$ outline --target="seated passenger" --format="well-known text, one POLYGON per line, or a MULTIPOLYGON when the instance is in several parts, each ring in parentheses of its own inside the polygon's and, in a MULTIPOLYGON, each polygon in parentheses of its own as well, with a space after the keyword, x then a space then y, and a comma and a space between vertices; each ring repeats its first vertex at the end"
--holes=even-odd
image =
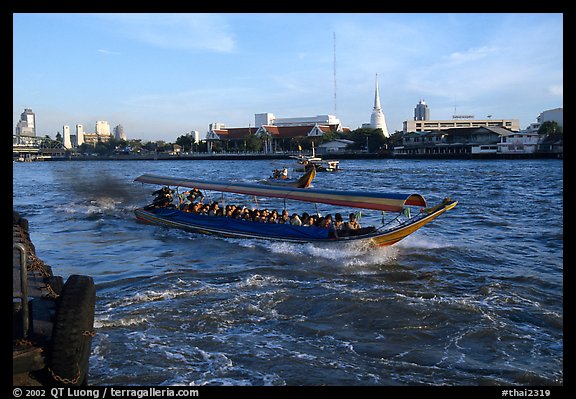
POLYGON ((309 214, 307 212, 303 212, 302 215, 301 221, 301 225, 309 225, 309 214))
POLYGON ((349 216, 349 220, 345 225, 348 230, 356 230, 361 228, 360 224, 356 221, 356 217, 355 213, 350 213, 349 216))
POLYGON ((189 213, 190 212, 197 214, 201 213, 202 204, 199 202, 195 202, 197 203, 193 203, 189 204, 188 209, 187 207, 189 213))
POLYGON ((271 223, 277 223, 278 219, 278 215, 276 210, 274 210, 269 214, 268 218, 268 222, 271 223))
POLYGON ((179 205, 179 209, 184 211, 191 202, 187 198, 187 197, 190 193, 190 191, 186 191, 178 194, 179 205))
POLYGON ((296 226, 301 226, 302 224, 302 222, 298 215, 295 213, 293 213, 290 220, 290 224, 296 226))
POLYGON ((326 216, 319 221, 319 227, 325 228, 329 228, 332 227, 332 216, 331 214, 327 214, 326 216))
POLYGON ((310 215, 308 218, 306 223, 303 222, 303 226, 315 226, 316 219, 314 215, 310 215))
POLYGON ((219 206, 217 201, 214 201, 209 207, 209 213, 208 211, 209 216, 217 216, 217 213, 219 209, 219 206))
POLYGON ((283 224, 288 224, 289 222, 289 216, 287 211, 285 209, 282 213, 282 214, 278 220, 278 223, 283 224))
POLYGON ((193 188, 193 190, 191 190, 186 198, 191 202, 193 202, 197 199, 199 199, 199 202, 202 202, 204 198, 204 196, 202 192, 197 188, 193 188))
POLYGON ((334 224, 334 228, 337 230, 342 230, 344 227, 344 222, 341 214, 340 213, 336 213, 335 216, 334 224))

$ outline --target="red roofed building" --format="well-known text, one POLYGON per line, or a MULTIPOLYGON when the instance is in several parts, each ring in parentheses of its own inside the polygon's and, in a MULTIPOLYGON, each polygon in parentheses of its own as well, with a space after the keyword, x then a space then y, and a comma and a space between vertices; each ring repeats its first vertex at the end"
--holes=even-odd
POLYGON ((306 138, 316 137, 320 138, 329 133, 345 133, 350 131, 350 129, 341 127, 338 120, 336 124, 326 125, 317 123, 312 125, 303 121, 301 125, 297 124, 297 118, 292 118, 295 122, 288 125, 263 124, 258 127, 238 128, 226 128, 222 123, 216 123, 210 124, 206 137, 209 152, 215 150, 217 146, 226 151, 239 151, 246 150, 248 141, 251 140, 259 140, 262 144, 262 150, 267 153, 281 151, 295 151, 302 141, 306 138))

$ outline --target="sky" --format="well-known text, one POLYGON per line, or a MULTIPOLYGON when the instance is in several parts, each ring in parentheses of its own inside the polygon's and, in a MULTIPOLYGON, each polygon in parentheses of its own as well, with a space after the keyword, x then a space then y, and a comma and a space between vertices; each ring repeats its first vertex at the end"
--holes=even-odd
POLYGON ((107 120, 112 128, 121 123, 129 139, 174 142, 180 136, 196 129, 204 139, 209 123, 220 122, 229 127, 254 127, 254 114, 269 112, 280 118, 335 114, 344 127, 355 129, 369 122, 374 103, 375 79, 378 73, 380 99, 389 132, 402 130, 403 121, 413 119, 415 106, 422 99, 429 105, 431 119, 452 119, 453 115, 473 115, 478 119, 519 119, 521 129, 533 123, 541 112, 563 106, 563 15, 559 13, 334 13, 309 14, 303 13, 188 13, 133 14, 85 13, 14 13, 13 18, 13 128, 26 107, 36 113, 37 135, 54 137, 67 124, 74 133, 76 124, 83 124, 86 132, 94 132, 96 120, 107 120))

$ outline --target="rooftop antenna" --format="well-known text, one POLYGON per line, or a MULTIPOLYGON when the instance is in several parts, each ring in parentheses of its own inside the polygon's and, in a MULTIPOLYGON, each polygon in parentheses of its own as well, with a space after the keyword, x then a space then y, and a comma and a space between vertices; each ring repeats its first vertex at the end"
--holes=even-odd
POLYGON ((336 80, 336 35, 334 31, 333 36, 333 70, 334 90, 334 115, 337 116, 337 102, 336 87, 337 89, 336 80))

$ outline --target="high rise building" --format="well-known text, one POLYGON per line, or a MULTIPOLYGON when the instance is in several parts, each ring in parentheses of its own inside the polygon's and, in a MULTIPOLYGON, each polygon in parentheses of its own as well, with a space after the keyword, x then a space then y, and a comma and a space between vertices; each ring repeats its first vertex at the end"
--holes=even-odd
POLYGON ((111 132, 110 130, 110 126, 107 121, 96 121, 95 129, 95 133, 99 136, 110 136, 111 132))
POLYGON ((371 116, 370 127, 374 129, 381 129, 385 137, 389 137, 389 133, 386 124, 385 117, 380 104, 379 92, 378 83, 378 77, 376 73, 376 83, 374 103, 374 107, 371 116))
POLYGON ((114 136, 116 140, 126 140, 126 135, 123 126, 119 124, 120 125, 115 126, 113 130, 114 132, 114 136))
POLYGON ((64 125, 62 129, 63 129, 62 135, 63 137, 63 146, 67 149, 71 149, 72 147, 71 137, 70 132, 70 128, 68 125, 64 125))
POLYGON ((426 104, 424 100, 420 100, 418 104, 416 106, 414 112, 414 119, 415 121, 420 120, 430 120, 430 111, 427 104, 426 104))
POLYGON ((84 129, 82 124, 77 124, 76 127, 76 146, 81 146, 84 142, 84 129))
POLYGON ((192 129, 191 134, 194 139, 193 143, 195 144, 199 144, 200 142, 200 136, 198 131, 192 129))
POLYGON ((19 121, 16 126, 15 131, 15 135, 18 137, 22 136, 35 137, 36 135, 35 113, 29 108, 25 108, 24 112, 22 113, 19 121))

